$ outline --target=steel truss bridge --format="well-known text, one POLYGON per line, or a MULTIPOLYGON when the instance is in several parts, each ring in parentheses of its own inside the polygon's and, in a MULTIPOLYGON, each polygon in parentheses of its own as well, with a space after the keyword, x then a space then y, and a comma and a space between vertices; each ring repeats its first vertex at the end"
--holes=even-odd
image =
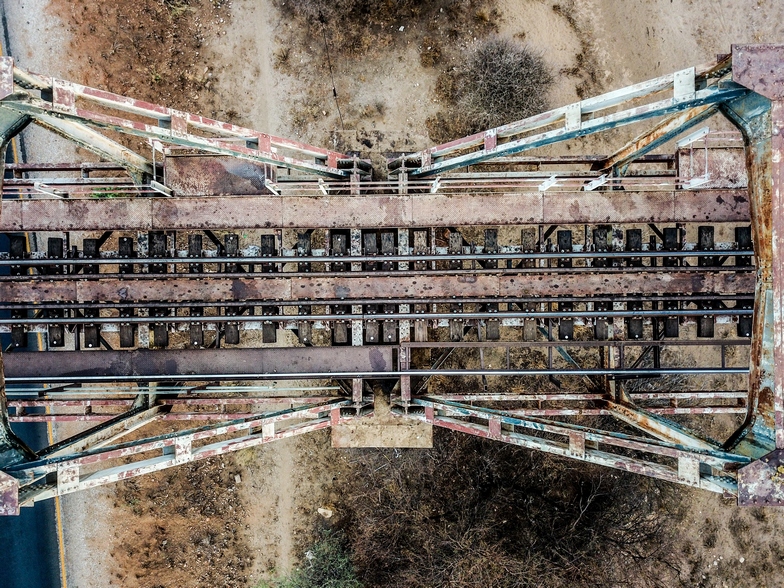
POLYGON ((779 472, 784 448, 784 327, 782 323, 784 200, 784 45, 742 45, 707 65, 692 67, 412 154, 395 155, 381 175, 356 154, 343 154, 24 70, 0 58, 0 138, 3 148, 29 124, 37 124, 97 154, 101 162, 5 164, 0 225, 10 244, 0 258, 0 330, 5 336, 0 393, 0 513, 10 515, 38 501, 332 426, 334 445, 369 444, 352 437, 361 426, 410 426, 418 442, 400 436, 392 444, 422 447, 435 426, 730 495, 743 505, 784 505, 784 479, 779 472), (550 145, 629 125, 640 134, 608 155, 554 155, 550 145), (12 432, 14 422, 82 422, 81 431, 44 449, 27 448, 12 432), (709 134, 703 124, 716 114, 730 119, 735 131, 709 134))

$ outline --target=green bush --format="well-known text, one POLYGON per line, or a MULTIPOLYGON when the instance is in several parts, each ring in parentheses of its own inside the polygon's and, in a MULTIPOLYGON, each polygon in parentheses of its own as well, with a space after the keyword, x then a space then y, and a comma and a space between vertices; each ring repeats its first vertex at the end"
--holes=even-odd
POLYGON ((260 583, 256 588, 361 588, 362 584, 357 579, 352 562, 345 546, 345 539, 342 533, 328 530, 323 530, 320 537, 304 555, 301 566, 293 571, 286 577, 272 583, 260 583))

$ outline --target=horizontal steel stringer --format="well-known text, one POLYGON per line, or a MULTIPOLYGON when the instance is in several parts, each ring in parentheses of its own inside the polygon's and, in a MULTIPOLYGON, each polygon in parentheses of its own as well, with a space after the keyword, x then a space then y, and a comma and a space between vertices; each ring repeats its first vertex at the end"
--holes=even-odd
MULTIPOLYGON (((725 75, 730 63, 725 59, 719 64, 691 68, 610 92, 499 127, 459 139, 390 161, 391 173, 407 172, 410 177, 424 177, 535 148, 658 117, 694 110, 693 116, 697 121, 713 112, 711 105, 722 103, 747 93, 748 89, 723 77, 714 83, 712 78, 725 75), (672 96, 642 105, 637 105, 641 98, 658 98, 668 90, 672 96)), ((674 121, 664 125, 649 141, 656 141, 660 133, 669 135, 682 126, 688 126, 688 117, 676 117, 674 121)), ((624 151, 633 154, 634 148, 627 146, 624 151)))
MULTIPOLYGON (((326 177, 344 178, 353 174, 352 169, 345 169, 339 164, 350 164, 352 159, 348 155, 260 132, 247 128, 131 98, 94 88, 33 73, 14 66, 12 57, 0 57, 0 103, 7 109, 33 117, 36 121, 76 141, 86 133, 75 125, 92 127, 157 141, 174 146, 199 149, 206 152, 293 169, 326 177), (101 109, 119 112, 121 116, 82 108, 76 104, 93 104, 101 109), (125 118, 127 114, 133 115, 135 119, 125 118), (52 119, 61 119, 58 126, 52 119), (310 162, 302 157, 314 158, 310 162), (40 93, 39 99, 33 92, 40 93)), ((104 136, 102 141, 112 141, 104 136)))
POLYGON ((737 484, 733 473, 740 467, 751 462, 751 458, 715 449, 697 447, 601 430, 534 417, 521 418, 498 410, 476 407, 454 402, 422 397, 412 399, 410 405, 424 408, 424 413, 412 411, 398 413, 414 419, 423 420, 435 426, 596 464, 649 476, 667 481, 689 485, 720 493, 737 494, 737 484), (630 457, 628 452, 645 453, 653 458, 630 457))
MULTIPOLYGON (((57 446, 44 450, 38 458, 4 468, 0 483, 0 512, 13 509, 14 499, 22 507, 36 501, 119 481, 289 437, 326 428, 340 420, 340 409, 350 405, 350 400, 336 399, 322 403, 266 413, 104 447, 96 447, 63 455, 57 446), (109 467, 108 463, 115 464, 118 458, 133 458, 150 451, 160 451, 157 456, 109 467), (4 495, 2 492, 6 484, 18 487, 18 496, 4 495), (217 437, 223 438, 203 445, 197 442, 217 437), (53 477, 57 478, 55 483, 46 482, 53 477)), ((136 413, 126 413, 126 417, 137 415, 155 416, 149 410, 136 413)))

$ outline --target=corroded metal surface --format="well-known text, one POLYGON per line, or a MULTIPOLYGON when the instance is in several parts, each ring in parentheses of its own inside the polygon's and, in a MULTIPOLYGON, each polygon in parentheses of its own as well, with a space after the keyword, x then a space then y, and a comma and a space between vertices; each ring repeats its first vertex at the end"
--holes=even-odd
POLYGON ((782 65, 784 61, 784 45, 776 44, 758 44, 754 45, 732 45, 732 80, 771 100, 784 100, 784 69, 782 65))
MULTIPOLYGON (((0 56, 0 74, 6 82, 5 90, 0 89, 2 103, 0 108, 31 115, 38 124, 54 126, 57 131, 68 138, 82 142, 87 149, 112 140, 90 127, 104 131, 109 130, 175 146, 198 149, 215 154, 232 156, 238 159, 284 167, 330 177, 348 177, 352 171, 338 167, 340 162, 351 158, 344 154, 198 115, 177 110, 95 88, 51 77, 39 75, 14 66, 13 58, 0 56), (13 78, 15 93, 7 94, 7 79, 10 71, 13 78), (41 98, 24 90, 34 88, 41 91, 41 98), (130 113, 134 118, 126 118, 130 113)), ((125 153, 117 153, 113 158, 110 150, 105 150, 115 161, 127 163, 138 155, 125 149, 125 153)))
POLYGON ((318 373, 326 374, 348 372, 383 372, 393 370, 392 347, 365 347, 356 349, 316 347, 300 348, 189 350, 162 350, 112 351, 89 353, 67 351, 44 354, 29 352, 8 354, 5 358, 6 378, 50 378, 57 377, 77 379, 81 376, 114 377, 136 376, 140 379, 180 375, 186 377, 190 374, 212 374, 216 376, 240 376, 244 374, 267 374, 273 378, 275 374, 318 373))
POLYGON ((724 188, 743 189, 748 186, 748 177, 746 167, 745 153, 742 147, 679 148, 676 154, 678 177, 685 182, 707 178, 707 182, 700 184, 700 189, 711 189, 724 188))
POLYGON ((565 224, 575 223, 720 222, 744 222, 750 218, 746 190, 700 190, 696 191, 631 191, 526 193, 506 195, 466 193, 453 195, 423 194, 400 196, 377 195, 313 197, 281 196, 219 196, 207 198, 174 198, 58 200, 3 200, 0 231, 37 231, 280 228, 396 227, 459 226, 469 221, 475 225, 510 225, 546 223, 565 224))
POLYGON ((0 472, 0 516, 15 515, 19 514, 18 492, 19 484, 17 479, 1 471, 0 472))
POLYGON ((267 276, 235 278, 195 279, 181 277, 162 280, 104 279, 94 281, 80 280, 51 280, 36 282, 0 282, 0 300, 11 303, 58 301, 88 302, 96 301, 141 302, 155 300, 174 302, 206 302, 268 300, 331 300, 335 301, 370 298, 429 298, 622 295, 631 292, 642 294, 667 294, 705 292, 729 294, 750 294, 754 288, 754 273, 712 273, 683 271, 627 273, 598 271, 594 273, 569 274, 495 275, 490 274, 445 276, 384 276, 271 278, 267 276))
POLYGON ((752 463, 741 468, 738 472, 738 505, 743 506, 784 506, 784 450, 777 449, 752 463))

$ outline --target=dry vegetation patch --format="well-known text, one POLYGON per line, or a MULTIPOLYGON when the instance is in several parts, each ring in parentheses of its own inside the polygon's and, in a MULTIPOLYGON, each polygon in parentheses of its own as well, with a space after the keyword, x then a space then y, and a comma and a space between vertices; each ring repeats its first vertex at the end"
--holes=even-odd
POLYGON ((667 486, 646 478, 601 469, 463 435, 436 430, 434 450, 365 451, 352 457, 353 469, 338 505, 359 577, 365 586, 535 586, 539 587, 614 586, 670 586, 675 555, 671 550, 670 531, 673 515, 666 512, 673 495, 667 486))
MULTIPOLYGON (((453 43, 472 37, 481 36, 496 30, 496 22, 499 17, 494 0, 301 0, 272 0, 283 16, 296 24, 300 35, 298 42, 308 48, 326 36, 330 49, 344 56, 363 57, 370 53, 376 54, 405 39, 424 39, 422 64, 437 65, 440 61, 442 48, 448 41, 453 43)), ((289 53, 285 46, 279 54, 279 65, 287 63, 289 53)))
POLYGON ((112 581, 124 586, 144 588, 161 588, 166 585, 184 588, 207 586, 233 588, 248 584, 253 559, 245 538, 245 508, 238 498, 236 484, 240 471, 231 459, 203 461, 165 472, 127 481, 117 486, 115 506, 126 523, 112 553, 116 569, 112 581))
POLYGON ((429 134, 433 140, 440 143, 525 118, 546 110, 548 106, 548 92, 553 80, 552 76, 542 56, 533 50, 509 39, 493 38, 478 45, 466 59, 443 73, 438 78, 436 89, 438 97, 447 107, 427 120, 429 134))
POLYGON ((52 0, 50 8, 62 21, 72 35, 71 52, 84 58, 80 69, 70 73, 78 81, 117 93, 184 110, 216 115, 212 92, 216 73, 205 52, 209 39, 222 34, 230 22, 230 0, 135 0, 131 2, 112 0, 52 0))

